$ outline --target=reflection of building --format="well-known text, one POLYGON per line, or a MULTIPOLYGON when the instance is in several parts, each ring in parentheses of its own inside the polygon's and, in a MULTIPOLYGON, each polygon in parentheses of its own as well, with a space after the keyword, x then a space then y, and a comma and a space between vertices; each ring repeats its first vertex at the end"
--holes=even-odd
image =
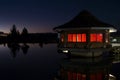
POLYGON ((88 56, 93 56, 93 53, 95 53, 94 56, 98 56, 102 54, 100 53, 101 54, 97 53, 96 55, 96 52, 98 52, 97 49, 101 51, 103 50, 103 51, 107 49, 107 48, 111 46, 110 43, 109 36, 110 32, 115 32, 116 30, 113 25, 108 24, 101 21, 100 21, 90 13, 87 11, 83 11, 72 20, 67 23, 64 24, 60 26, 54 28, 54 30, 58 32, 59 34, 60 32, 60 37, 59 50, 61 50, 61 52, 66 53, 70 53, 75 55, 88 56), (91 49, 91 51, 87 51, 90 49, 91 49), (82 53, 82 54, 80 53, 81 51, 82 53), (86 54, 83 54, 84 53, 86 54))
POLYGON ((109 58, 104 59, 100 57, 98 58, 88 58, 90 59, 86 58, 88 59, 82 58, 84 59, 80 58, 75 59, 63 60, 63 63, 62 61, 61 65, 58 77, 56 78, 59 80, 115 80, 115 77, 114 76, 110 74, 110 70, 112 63, 112 59, 107 59, 109 58))
POLYGON ((114 59, 113 63, 120 63, 120 53, 114 53, 114 59))

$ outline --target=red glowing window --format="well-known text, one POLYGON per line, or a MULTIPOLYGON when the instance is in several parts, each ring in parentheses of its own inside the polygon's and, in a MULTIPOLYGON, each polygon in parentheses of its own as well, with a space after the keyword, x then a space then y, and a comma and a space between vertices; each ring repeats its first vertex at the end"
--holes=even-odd
POLYGON ((95 74, 91 74, 90 76, 90 80, 96 80, 96 75, 95 74))
POLYGON ((102 42, 103 40, 103 34, 99 33, 100 34, 90 34, 90 41, 93 42, 102 42))
POLYGON ((101 34, 97 34, 97 42, 102 42, 103 38, 103 35, 101 34))
POLYGON ((81 74, 79 73, 77 73, 77 80, 81 80, 81 74))
POLYGON ((86 42, 86 34, 82 34, 82 42, 86 42))
POLYGON ((72 80, 72 72, 68 72, 67 74, 68 76, 68 80, 72 80))
POLYGON ((96 34, 90 34, 90 41, 92 42, 96 42, 96 34))
POLYGON ((86 34, 68 34, 68 42, 86 42, 86 34))
POLYGON ((81 42, 82 40, 81 41, 82 37, 81 39, 81 34, 77 34, 77 42, 81 42))
POLYGON ((97 76, 96 74, 97 80, 103 80, 102 75, 102 73, 98 73, 97 76))
POLYGON ((68 34, 68 42, 72 42, 73 40, 73 35, 72 34, 68 34))
POLYGON ((90 80, 103 80, 102 75, 103 74, 98 73, 96 74, 90 74, 90 80))
POLYGON ((82 79, 80 80, 86 80, 86 75, 84 74, 83 73, 81 77, 82 79))
POLYGON ((71 80, 77 80, 77 73, 73 73, 73 79, 71 80))
POLYGON ((75 37, 77 37, 76 34, 73 34, 73 42, 77 42, 76 41, 77 38, 75 37))

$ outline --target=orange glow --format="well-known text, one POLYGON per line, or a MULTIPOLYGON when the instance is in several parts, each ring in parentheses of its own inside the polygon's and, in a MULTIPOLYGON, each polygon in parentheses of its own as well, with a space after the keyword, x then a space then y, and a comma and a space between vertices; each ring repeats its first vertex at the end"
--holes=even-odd
POLYGON ((77 42, 81 42, 82 41, 81 38, 81 34, 77 34, 77 42))
POLYGON ((96 34, 90 34, 90 41, 92 42, 96 42, 96 34))
POLYGON ((82 34, 82 42, 86 42, 86 34, 82 34))
POLYGON ((68 34, 68 42, 86 42, 86 34, 68 34))
POLYGON ((103 35, 101 34, 97 34, 97 42, 102 42, 103 38, 103 35))
POLYGON ((74 72, 69 72, 68 70, 67 75, 68 80, 87 80, 85 79, 94 80, 103 80, 103 74, 101 73, 95 73, 91 74, 88 76, 85 74, 78 73, 74 72))
POLYGON ((73 35, 72 34, 68 34, 68 42, 72 42, 73 40, 73 35))
POLYGON ((76 34, 73 34, 73 42, 76 42, 76 34))
POLYGON ((93 33, 95 34, 90 34, 90 41, 93 42, 103 42, 103 34, 99 33, 100 34, 93 33))

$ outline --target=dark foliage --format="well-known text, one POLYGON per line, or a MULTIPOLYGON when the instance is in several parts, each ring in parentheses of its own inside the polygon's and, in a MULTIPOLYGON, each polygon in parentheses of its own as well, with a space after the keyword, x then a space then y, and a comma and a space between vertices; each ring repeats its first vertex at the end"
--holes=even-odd
POLYGON ((28 32, 27 28, 24 27, 20 35, 19 29, 18 31, 16 25, 13 25, 11 29, 10 28, 10 33, 6 36, 2 37, 1 35, 0 40, 1 45, 3 43, 46 43, 57 42, 58 41, 58 37, 57 39, 58 36, 57 33, 28 33, 28 32))

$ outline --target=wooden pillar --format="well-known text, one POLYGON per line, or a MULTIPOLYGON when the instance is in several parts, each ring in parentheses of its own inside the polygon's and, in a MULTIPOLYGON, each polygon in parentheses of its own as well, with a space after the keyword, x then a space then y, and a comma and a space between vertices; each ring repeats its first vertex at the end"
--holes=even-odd
POLYGON ((67 47, 67 40, 68 42, 67 37, 68 33, 66 32, 64 32, 64 38, 65 36, 64 40, 65 38, 64 43, 64 47, 67 47))
POLYGON ((92 29, 88 30, 87 35, 87 47, 90 48, 90 43, 91 45, 90 38, 91 30, 92 29))

